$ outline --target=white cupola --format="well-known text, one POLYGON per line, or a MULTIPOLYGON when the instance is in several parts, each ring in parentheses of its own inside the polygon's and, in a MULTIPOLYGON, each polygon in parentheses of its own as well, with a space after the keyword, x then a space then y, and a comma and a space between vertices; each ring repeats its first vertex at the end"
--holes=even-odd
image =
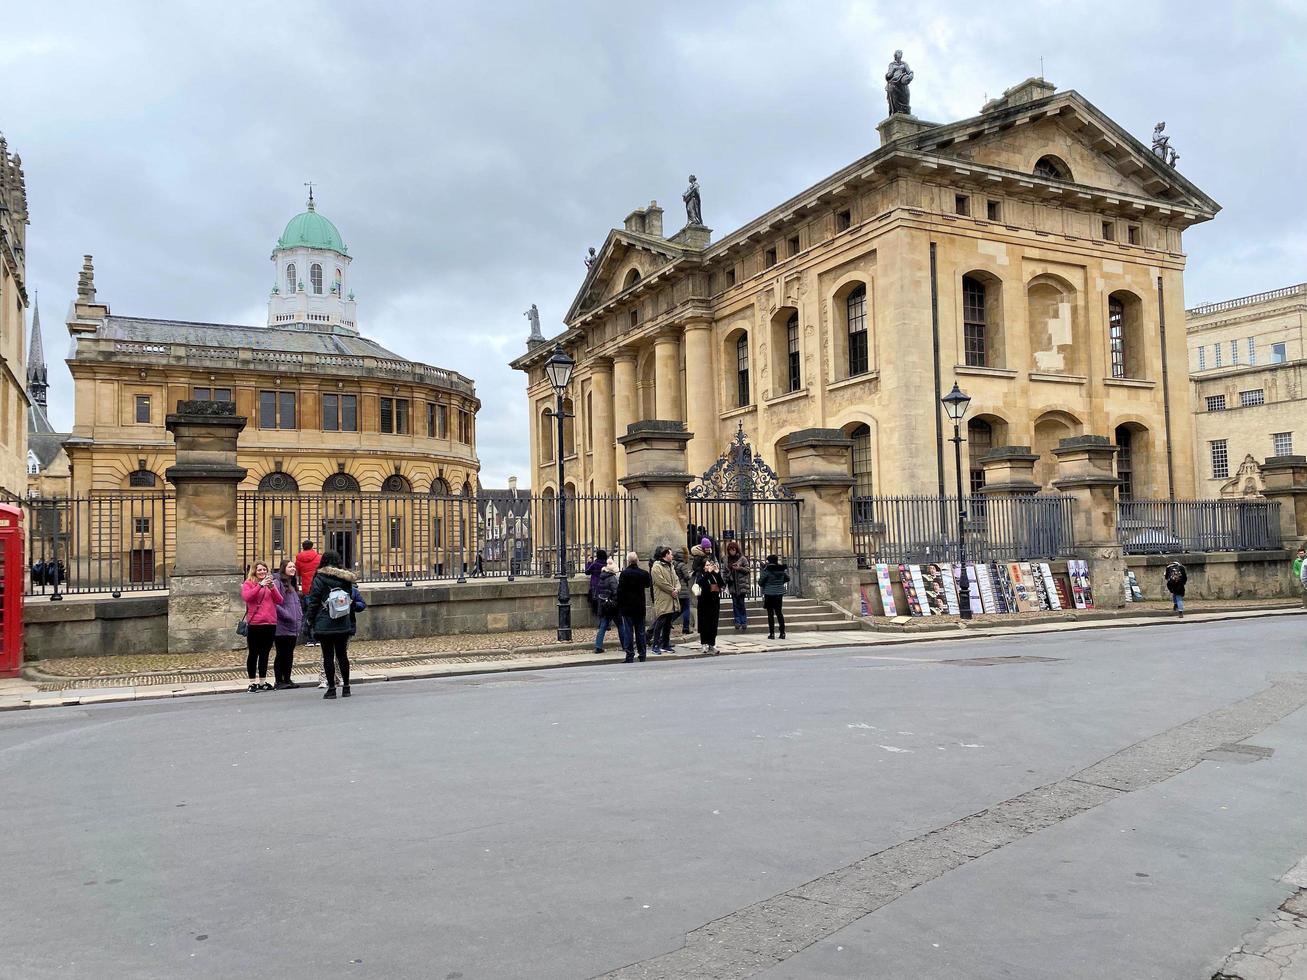
POLYGON ((356 303, 348 285, 348 267, 351 260, 341 236, 332 222, 317 212, 311 187, 306 210, 292 218, 278 240, 271 257, 276 269, 276 279, 269 300, 268 326, 286 329, 302 329, 357 334, 356 303))

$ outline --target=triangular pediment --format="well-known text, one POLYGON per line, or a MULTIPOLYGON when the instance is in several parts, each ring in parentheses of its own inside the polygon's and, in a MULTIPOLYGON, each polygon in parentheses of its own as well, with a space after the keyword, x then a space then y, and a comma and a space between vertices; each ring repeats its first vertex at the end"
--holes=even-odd
POLYGON ((651 235, 615 228, 609 234, 591 266, 565 318, 570 325, 577 317, 612 300, 639 282, 649 278, 682 256, 682 250, 663 239, 651 235))
POLYGON ((1218 204, 1148 147, 1073 90, 1018 105, 998 108, 956 123, 928 128, 898 145, 982 167, 1033 175, 1037 160, 1051 155, 1066 166, 1065 184, 1192 209, 1209 218, 1220 209, 1218 204))

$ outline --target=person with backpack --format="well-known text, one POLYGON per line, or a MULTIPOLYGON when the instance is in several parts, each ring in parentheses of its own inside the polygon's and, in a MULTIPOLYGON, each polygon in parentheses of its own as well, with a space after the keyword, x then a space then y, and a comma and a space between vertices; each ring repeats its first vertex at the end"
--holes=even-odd
POLYGON ((277 606, 277 622, 274 640, 275 654, 273 667, 274 677, 274 689, 293 689, 300 686, 291 680, 294 650, 303 627, 303 608, 294 561, 288 560, 283 562, 277 573, 277 584, 282 596, 277 606))
POLYGON ((254 564, 242 586, 241 596, 246 606, 244 621, 247 647, 247 673, 250 683, 247 689, 250 693, 272 690, 273 686, 266 682, 268 656, 274 642, 278 619, 278 606, 282 599, 282 594, 266 563, 259 561, 254 564))
POLYGON ((657 552, 651 575, 653 586, 655 623, 652 633, 653 640, 652 651, 655 655, 672 652, 670 636, 673 621, 680 613, 679 592, 679 582, 672 561, 672 548, 663 547, 657 552))
POLYGON ((600 577, 608 561, 607 552, 603 549, 597 549, 592 560, 585 565, 583 571, 589 577, 588 600, 593 612, 598 619, 599 612, 596 592, 600 577))
POLYGON ((604 639, 609 628, 617 626, 619 614, 617 602, 618 580, 618 572, 615 560, 609 558, 600 572, 594 591, 597 628, 594 649, 595 654, 604 654, 604 639))
POLYGON ((322 554, 322 560, 314 575, 314 584, 308 595, 307 616, 312 623, 313 633, 321 645, 327 689, 323 699, 335 699, 337 695, 335 685, 337 664, 339 665, 342 684, 341 697, 351 697, 349 677, 348 640, 356 630, 355 615, 356 575, 340 567, 342 560, 340 555, 332 550, 322 554))
POLYGON ((619 632, 625 653, 625 663, 634 662, 637 647, 641 663, 646 660, 646 592, 653 586, 650 574, 640 567, 639 553, 629 552, 627 556, 627 565, 618 578, 617 603, 620 617, 619 632))
POLYGON ((767 557, 767 563, 759 574, 758 583, 763 593, 769 628, 768 639, 776 639, 776 625, 779 620, 779 639, 786 639, 784 615, 782 608, 783 600, 790 577, 786 566, 780 563, 778 556, 774 554, 767 557))
POLYGON ((1177 560, 1172 560, 1166 567, 1164 571, 1165 584, 1173 599, 1173 607, 1178 617, 1182 618, 1184 613, 1184 604, 1185 588, 1187 580, 1187 569, 1177 560))

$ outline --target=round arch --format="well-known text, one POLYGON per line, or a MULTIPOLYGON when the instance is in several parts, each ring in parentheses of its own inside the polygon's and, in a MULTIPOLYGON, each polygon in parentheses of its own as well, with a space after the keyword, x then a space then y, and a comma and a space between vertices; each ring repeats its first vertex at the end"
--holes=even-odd
POLYGON ((1152 431, 1144 422, 1132 417, 1119 419, 1113 428, 1113 442, 1118 448, 1115 464, 1118 479, 1122 480, 1118 488, 1118 499, 1123 500, 1144 499, 1163 496, 1156 491, 1153 469, 1156 453, 1152 431))
POLYGON ((451 490, 449 482, 442 477, 436 477, 432 482, 429 491, 430 494, 438 496, 451 496, 451 490))
POLYGON ((1032 164, 1031 173, 1040 177, 1065 181, 1073 181, 1072 171, 1062 158, 1054 154, 1043 154, 1032 164))
POLYGON ((159 485, 159 477, 151 470, 144 468, 138 468, 126 474, 124 481, 125 487, 131 489, 157 489, 159 485))
POLYGON ((1039 457, 1035 464, 1035 481, 1045 488, 1051 488, 1052 482, 1056 479, 1057 461, 1053 453, 1061 439, 1072 437, 1083 433, 1083 424, 1076 415, 1061 409, 1050 409, 1037 415, 1033 424, 1032 453, 1039 457))
POLYGON ((638 283, 642 277, 638 269, 632 267, 624 277, 622 289, 628 289, 638 283))
POLYGON ((259 492, 278 493, 299 493, 299 487, 297 481, 291 476, 283 471, 278 470, 265 474, 259 481, 258 488, 259 492))
POLYGON ((386 477, 381 486, 381 492, 388 494, 407 494, 412 493, 412 486, 410 481, 402 475, 396 473, 386 477))
POLYGON ((322 489, 323 493, 357 493, 361 490, 358 480, 353 476, 344 472, 337 472, 328 475, 323 481, 322 489))

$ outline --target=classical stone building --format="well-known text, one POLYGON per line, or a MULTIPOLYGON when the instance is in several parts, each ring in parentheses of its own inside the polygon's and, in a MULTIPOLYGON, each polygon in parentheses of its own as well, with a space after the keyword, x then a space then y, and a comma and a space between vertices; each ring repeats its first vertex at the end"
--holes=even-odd
POLYGON ((547 343, 536 341, 512 365, 527 374, 534 486, 549 492, 557 484, 545 360, 557 341, 579 361, 569 399, 576 416, 565 435, 566 484, 582 492, 617 488, 626 462, 614 441, 636 419, 684 420, 691 433, 689 469, 703 474, 741 425, 751 442, 785 477, 780 441, 795 430, 837 428, 854 439, 854 471, 859 494, 936 493, 953 488, 952 446, 938 399, 956 381, 973 397, 964 464, 973 487, 984 479, 978 460, 992 445, 1029 444, 1039 456, 1036 478, 1049 485, 1060 438, 1101 433, 1126 443, 1131 492, 1139 496, 1193 495, 1192 427, 1186 369, 1182 231, 1215 215, 1218 204, 1079 94, 1031 78, 986 104, 977 116, 942 125, 897 113, 879 125, 880 147, 718 240, 699 222, 667 236, 657 203, 633 211, 599 249, 565 318, 566 329, 547 343))
MULTIPOLYGON (((317 211, 311 196, 306 210, 290 220, 271 253, 275 271, 266 326, 201 323, 117 315, 97 295, 91 258, 87 255, 67 322, 74 348, 68 363, 76 386, 74 429, 64 444, 72 467, 72 489, 77 496, 165 491, 165 472, 174 462, 174 444, 164 422, 180 400, 235 401, 237 414, 249 420, 239 438, 237 461, 249 473, 239 489, 283 496, 309 493, 446 495, 471 492, 478 480, 475 417, 480 405, 472 380, 450 370, 407 359, 360 334, 348 274, 351 258, 335 226, 317 211)), ((375 553, 416 530, 397 510, 380 531, 364 526, 359 516, 310 520, 291 508, 280 513, 284 524, 259 528, 259 553, 271 558, 294 552, 299 532, 353 552, 364 537, 376 538, 375 553)))
POLYGON ((1261 463, 1269 457, 1304 454, 1307 445, 1307 282, 1248 296, 1202 305, 1188 310, 1186 324, 1192 394, 1198 496, 1258 496, 1264 488, 1261 463))
POLYGON ((29 220, 24 176, 19 155, 9 153, 5 138, 0 135, 0 368, 0 490, 12 497, 24 494, 27 482, 27 415, 25 339, 26 311, 29 304, 26 289, 26 227, 29 220))

